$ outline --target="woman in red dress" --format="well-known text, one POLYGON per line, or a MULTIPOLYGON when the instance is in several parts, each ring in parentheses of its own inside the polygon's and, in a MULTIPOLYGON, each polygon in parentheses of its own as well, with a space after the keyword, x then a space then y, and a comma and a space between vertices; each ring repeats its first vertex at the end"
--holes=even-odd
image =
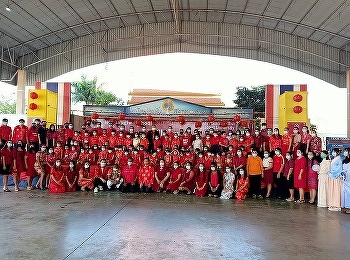
MULTIPOLYGON (((4 148, 1 151, 2 170, 1 174, 3 175, 3 186, 4 184, 3 190, 6 192, 10 192, 10 191, 7 185, 8 181, 8 177, 12 172, 14 169, 17 173, 16 164, 14 164, 14 153, 12 145, 12 141, 7 141, 4 148)), ((18 191, 18 186, 16 186, 15 190, 18 191)))
POLYGON ((36 185, 36 188, 38 188, 42 190, 44 189, 44 178, 47 173, 46 172, 46 163, 47 165, 46 158, 46 145, 42 145, 41 148, 41 150, 36 153, 36 160, 34 166, 35 171, 36 171, 39 176, 39 179, 36 185))
POLYGON ((29 145, 29 149, 26 153, 25 158, 25 168, 27 169, 26 173, 27 183, 27 190, 32 190, 33 188, 32 184, 33 180, 33 177, 37 175, 34 166, 36 159, 36 151, 35 144, 31 143, 29 145))
POLYGON ((195 191, 195 195, 199 197, 203 197, 206 195, 208 187, 208 173, 206 169, 204 168, 204 164, 199 164, 197 172, 195 178, 195 182, 196 186, 195 191))
POLYGON ((307 187, 307 161, 303 154, 303 153, 300 149, 296 149, 297 157, 295 161, 294 176, 294 187, 299 190, 299 198, 298 203, 305 203, 304 192, 304 191, 307 187))
POLYGON ((49 183, 49 192, 52 193, 64 193, 65 191, 65 174, 62 167, 61 159, 56 159, 55 164, 51 169, 49 183))
POLYGON ((189 195, 193 192, 193 191, 195 187, 195 173, 193 169, 193 165, 191 162, 187 162, 185 166, 185 170, 179 187, 179 191, 186 191, 188 196, 189 195))
POLYGON ((307 186, 309 190, 310 194, 310 199, 309 203, 312 204, 316 203, 315 202, 316 195, 318 186, 318 171, 315 171, 315 165, 319 165, 319 163, 316 158, 316 154, 314 152, 310 151, 308 153, 308 158, 307 177, 307 186))
POLYGON ((90 162, 86 161, 84 164, 83 168, 79 170, 78 184, 81 188, 82 191, 86 191, 87 189, 92 190, 94 187, 94 175, 92 171, 91 173, 90 166, 90 162))
POLYGON ((71 192, 76 191, 77 182, 78 176, 78 172, 76 168, 75 161, 71 160, 73 161, 70 161, 68 167, 65 171, 65 175, 66 181, 65 180, 66 188, 66 192, 71 192))
POLYGON ((222 186, 222 177, 220 171, 219 171, 216 163, 214 161, 211 165, 211 166, 209 174, 209 180, 208 184, 209 184, 208 192, 208 196, 211 197, 217 197, 221 194, 222 186))
POLYGON ((236 197, 238 201, 240 201, 244 200, 249 189, 249 177, 248 177, 246 172, 244 169, 240 169, 239 171, 238 178, 236 185, 236 197))
POLYGON ((289 133, 289 128, 285 128, 284 130, 284 134, 282 136, 282 148, 281 146, 282 151, 282 155, 285 156, 287 152, 291 150, 293 138, 293 135, 289 133))
POLYGON ((19 185, 21 173, 25 172, 26 171, 25 164, 25 157, 26 151, 25 153, 24 144, 23 145, 22 141, 18 141, 18 142, 15 149, 14 150, 14 163, 16 171, 13 171, 13 175, 15 186, 15 192, 17 188, 18 191, 19 189, 19 185))
POLYGON ((170 171, 170 178, 169 183, 166 187, 166 191, 173 191, 174 194, 178 194, 178 190, 182 176, 183 172, 183 169, 179 167, 179 162, 174 162, 173 167, 170 171))
POLYGON ((169 176, 170 178, 170 172, 169 167, 165 165, 165 161, 164 159, 160 159, 158 163, 156 164, 155 169, 155 173, 153 185, 152 187, 153 191, 158 192, 159 192, 163 191, 165 187, 167 187, 169 176))

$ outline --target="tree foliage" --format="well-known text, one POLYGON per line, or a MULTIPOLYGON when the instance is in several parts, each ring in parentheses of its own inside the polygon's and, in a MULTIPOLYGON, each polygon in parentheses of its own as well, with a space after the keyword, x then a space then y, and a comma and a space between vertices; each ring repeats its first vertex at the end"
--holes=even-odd
POLYGON ((253 117, 263 117, 263 113, 265 112, 265 86, 255 86, 251 88, 243 87, 238 87, 236 93, 236 99, 232 101, 236 104, 236 108, 249 109, 253 109, 255 113, 256 112, 261 112, 261 114, 257 114, 253 117))
POLYGON ((79 102, 83 102, 88 105, 109 105, 112 103, 116 105, 122 105, 124 104, 123 100, 115 95, 114 93, 103 90, 102 87, 103 84, 97 85, 98 80, 96 76, 91 80, 87 79, 87 75, 81 75, 81 81, 75 82, 72 83, 73 89, 72 95, 72 99, 75 103, 79 102))
POLYGON ((0 102, 0 113, 3 114, 15 114, 16 112, 16 102, 12 100, 7 99, 7 98, 2 95, 0 97, 1 101, 0 102))

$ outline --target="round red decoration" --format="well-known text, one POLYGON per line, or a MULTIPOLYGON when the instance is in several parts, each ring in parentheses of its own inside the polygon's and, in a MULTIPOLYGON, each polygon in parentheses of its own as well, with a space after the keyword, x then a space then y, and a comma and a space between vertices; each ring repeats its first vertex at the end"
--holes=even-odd
POLYGON ((304 109, 300 106, 296 106, 293 108, 293 112, 297 114, 301 113, 303 110, 304 109))
POLYGON ((153 116, 151 115, 147 115, 146 120, 150 122, 151 121, 153 121, 153 116))
POLYGON ((301 102, 303 100, 303 96, 299 94, 297 94, 293 96, 293 100, 296 102, 301 102))
POLYGON ((209 115, 207 120, 208 120, 209 123, 211 123, 215 121, 215 119, 214 115, 209 115))
POLYGON ((241 121, 241 126, 243 127, 247 127, 248 126, 248 122, 246 121, 241 121))
POLYGON ((93 120, 97 120, 99 117, 98 113, 94 112, 93 112, 91 116, 91 117, 93 120))
POLYGON ((33 99, 37 99, 38 98, 38 94, 35 92, 31 92, 30 94, 30 98, 33 99))
POLYGON ((142 124, 141 120, 140 119, 136 119, 134 122, 135 125, 137 126, 141 126, 142 124))
POLYGON ((241 119, 240 115, 236 114, 233 118, 233 121, 236 123, 240 121, 241 119))
POLYGON ((226 121, 221 121, 220 124, 221 127, 227 127, 228 126, 228 122, 226 121))
POLYGON ((122 113, 118 115, 118 120, 120 121, 125 120, 125 114, 122 113))
POLYGON ((180 122, 185 122, 185 117, 183 115, 179 115, 177 121, 178 119, 178 122, 182 123, 180 122))
POLYGON ((32 110, 36 110, 38 108, 37 104, 33 103, 31 103, 30 105, 29 103, 29 108, 32 110))
POLYGON ((196 120, 195 125, 196 128, 200 128, 202 126, 202 122, 201 121, 197 121, 196 120))

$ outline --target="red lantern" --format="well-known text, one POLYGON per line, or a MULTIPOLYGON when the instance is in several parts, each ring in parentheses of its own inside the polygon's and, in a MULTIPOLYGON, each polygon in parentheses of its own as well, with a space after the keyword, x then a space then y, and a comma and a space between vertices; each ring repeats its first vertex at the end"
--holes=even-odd
POLYGON ((29 108, 32 110, 36 110, 38 108, 37 104, 33 103, 31 103, 30 105, 29 103, 29 108))
POLYGON ((228 122, 226 121, 221 121, 220 124, 221 127, 227 127, 228 126, 228 122))
POLYGON ((248 122, 246 121, 241 121, 241 126, 243 127, 247 127, 248 126, 248 122))
POLYGON ((147 115, 146 120, 150 122, 153 121, 153 116, 151 115, 147 115))
POLYGON ((141 126, 142 124, 141 120, 140 119, 136 119, 134 122, 135 125, 137 126, 141 126))
POLYGON ((215 121, 215 119, 214 115, 209 115, 207 120, 208 120, 209 123, 211 123, 215 121))
POLYGON ((125 120, 125 115, 126 114, 122 113, 118 115, 118 120, 120 121, 125 120))
POLYGON ((296 102, 301 102, 303 100, 303 96, 299 94, 297 94, 293 96, 293 100, 296 102))
POLYGON ((93 112, 91 116, 91 117, 93 120, 97 120, 99 117, 98 113, 94 112, 93 112))
POLYGON ((241 120, 241 116, 237 114, 233 117, 233 121, 236 123, 240 121, 241 120))
POLYGON ((185 122, 185 117, 183 115, 179 115, 177 121, 178 119, 178 122, 182 123, 180 122, 185 122))
POLYGON ((200 121, 196 121, 195 124, 196 129, 197 128, 201 128, 202 124, 202 122, 200 121))
POLYGON ((35 92, 31 92, 30 94, 30 98, 33 99, 37 99, 38 98, 38 94, 35 92))
POLYGON ((293 108, 293 112, 297 114, 301 113, 303 110, 304 109, 300 106, 296 106, 293 108))

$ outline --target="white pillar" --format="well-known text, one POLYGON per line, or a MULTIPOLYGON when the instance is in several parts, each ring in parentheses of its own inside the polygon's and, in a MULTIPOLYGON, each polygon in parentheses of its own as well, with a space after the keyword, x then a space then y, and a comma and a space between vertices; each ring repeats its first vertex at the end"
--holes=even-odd
POLYGON ((24 114, 25 112, 25 95, 26 77, 26 70, 18 70, 17 77, 17 96, 16 113, 19 114, 24 114))

